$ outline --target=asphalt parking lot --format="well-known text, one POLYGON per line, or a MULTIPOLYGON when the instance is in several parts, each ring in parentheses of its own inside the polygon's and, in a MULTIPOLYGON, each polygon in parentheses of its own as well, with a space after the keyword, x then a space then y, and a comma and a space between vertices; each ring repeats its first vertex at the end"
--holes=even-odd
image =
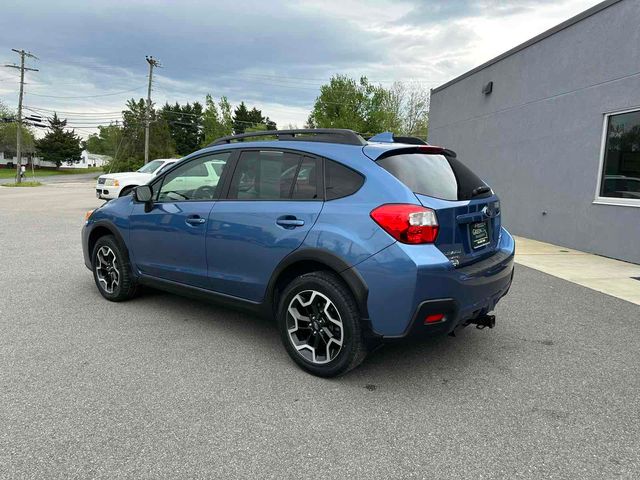
POLYGON ((128 303, 114 304, 101 299, 82 260, 80 234, 84 211, 99 204, 89 183, 0 190, 0 478, 508 478, 637 478, 640 470, 640 374, 640 307, 519 265, 512 291, 497 309, 497 326, 493 331, 468 328, 457 335, 417 344, 388 346, 369 357, 362 366, 339 379, 323 380, 302 372, 288 358, 273 327, 267 320, 153 290, 128 303))

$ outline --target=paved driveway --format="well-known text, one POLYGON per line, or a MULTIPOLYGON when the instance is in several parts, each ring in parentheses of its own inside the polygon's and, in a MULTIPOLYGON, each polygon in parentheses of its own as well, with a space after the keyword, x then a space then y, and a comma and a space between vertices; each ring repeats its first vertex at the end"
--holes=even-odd
POLYGON ((636 478, 640 468, 640 374, 640 307, 521 266, 511 292, 498 309, 498 325, 493 331, 468 328, 458 335, 420 344, 389 346, 371 356, 362 366, 341 379, 323 380, 304 374, 289 361, 271 324, 253 316, 155 291, 127 303, 115 304, 102 300, 82 262, 79 233, 84 211, 96 205, 91 184, 0 190, 0 478, 438 478, 636 478))

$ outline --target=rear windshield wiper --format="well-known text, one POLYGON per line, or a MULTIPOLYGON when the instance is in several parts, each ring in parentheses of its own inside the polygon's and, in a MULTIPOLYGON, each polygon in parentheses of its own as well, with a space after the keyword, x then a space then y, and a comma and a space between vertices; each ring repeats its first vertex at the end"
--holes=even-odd
POLYGON ((471 195, 473 197, 488 193, 491 191, 491 188, 485 185, 484 185, 476 187, 472 192, 471 195))

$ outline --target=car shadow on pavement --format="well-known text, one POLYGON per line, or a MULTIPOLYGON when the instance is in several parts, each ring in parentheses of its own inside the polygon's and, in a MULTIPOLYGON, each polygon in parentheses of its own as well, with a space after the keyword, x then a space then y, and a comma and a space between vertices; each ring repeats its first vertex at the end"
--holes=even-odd
MULTIPOLYGON (((373 385, 410 380, 423 381, 432 377, 438 382, 446 383, 468 368, 470 363, 483 362, 493 366, 496 372, 508 373, 508 366, 501 366, 490 359, 494 335, 487 330, 479 331, 470 326, 457 332, 456 337, 448 336, 429 337, 388 343, 372 351, 361 365, 342 377, 332 380, 347 383, 373 385)), ((210 302, 188 298, 148 288, 137 301, 154 303, 166 313, 166 321, 191 324, 197 332, 213 339, 250 345, 253 353, 279 361, 273 367, 300 370, 287 356, 273 320, 210 302)))

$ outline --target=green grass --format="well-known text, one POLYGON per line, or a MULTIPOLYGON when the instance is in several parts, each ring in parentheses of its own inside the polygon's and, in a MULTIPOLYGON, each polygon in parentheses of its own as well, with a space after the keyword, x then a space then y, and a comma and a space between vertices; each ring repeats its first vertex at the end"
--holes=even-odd
POLYGON ((38 182, 28 181, 24 181, 20 183, 16 183, 2 184, 0 186, 5 187, 37 187, 42 185, 42 183, 38 182))
MULTIPOLYGON (((43 177, 61 175, 77 174, 96 173, 103 173, 102 167, 92 167, 94 168, 80 169, 62 169, 58 170, 40 169, 35 169, 35 177, 43 177)), ((5 178, 14 178, 16 174, 15 169, 8 169, 4 168, 0 170, 0 179, 5 178)), ((25 178, 33 178, 32 172, 29 168, 25 173, 25 178)))

